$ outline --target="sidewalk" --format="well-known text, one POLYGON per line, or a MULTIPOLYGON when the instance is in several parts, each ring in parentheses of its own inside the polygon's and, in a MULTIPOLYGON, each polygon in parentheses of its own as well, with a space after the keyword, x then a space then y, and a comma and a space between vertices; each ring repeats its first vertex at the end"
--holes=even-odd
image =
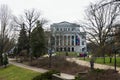
MULTIPOLYGON (((67 58, 68 61, 73 62, 73 61, 80 65, 86 66, 90 67, 90 63, 86 61, 80 60, 78 59, 80 58, 67 58)), ((94 63, 94 68, 105 69, 114 69, 114 67, 112 66, 100 64, 94 63)), ((120 68, 118 67, 116 67, 117 70, 120 74, 120 68)))
MULTIPOLYGON (((40 68, 30 66, 20 63, 15 62, 11 61, 16 59, 11 59, 10 57, 9 62, 10 64, 20 67, 31 70, 38 72, 43 73, 47 72, 48 70, 40 68)), ((61 73, 61 77, 62 77, 66 79, 74 79, 75 76, 73 75, 68 74, 64 73, 61 73)))

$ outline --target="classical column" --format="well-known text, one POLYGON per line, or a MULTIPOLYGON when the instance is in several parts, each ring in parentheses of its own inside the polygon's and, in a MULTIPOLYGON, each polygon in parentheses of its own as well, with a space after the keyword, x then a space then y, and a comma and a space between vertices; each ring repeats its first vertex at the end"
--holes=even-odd
POLYGON ((55 52, 56 50, 56 35, 55 37, 55 52))
POLYGON ((70 35, 70 47, 72 44, 72 35, 70 35))
POLYGON ((64 36, 62 34, 62 46, 64 46, 64 39, 63 38, 64 36))
POLYGON ((60 45, 60 35, 58 35, 59 37, 59 47, 60 45))

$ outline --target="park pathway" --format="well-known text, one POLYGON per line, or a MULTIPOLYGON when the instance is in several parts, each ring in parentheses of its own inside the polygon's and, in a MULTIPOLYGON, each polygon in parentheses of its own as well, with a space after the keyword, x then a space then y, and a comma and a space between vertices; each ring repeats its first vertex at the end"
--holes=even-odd
MULTIPOLYGON (((40 68, 30 66, 20 63, 18 63, 14 61, 16 59, 9 58, 9 63, 13 65, 27 69, 32 70, 37 72, 44 73, 48 71, 48 70, 40 68)), ((61 77, 66 78, 64 79, 69 80, 74 79, 75 76, 73 75, 68 74, 64 73, 61 73, 61 77)))
MULTIPOLYGON (((68 61, 72 62, 76 62, 77 64, 90 67, 90 63, 86 61, 80 60, 78 59, 80 58, 67 58, 68 61)), ((95 63, 94 66, 94 68, 105 69, 114 69, 114 67, 112 66, 100 64, 95 63)), ((116 67, 117 70, 120 74, 120 68, 118 67, 116 67)))

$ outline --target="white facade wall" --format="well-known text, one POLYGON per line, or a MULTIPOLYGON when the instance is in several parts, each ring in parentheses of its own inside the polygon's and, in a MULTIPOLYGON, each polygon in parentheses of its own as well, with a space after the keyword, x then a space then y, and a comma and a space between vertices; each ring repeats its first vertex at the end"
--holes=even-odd
POLYGON ((86 52, 87 51, 86 44, 86 37, 85 39, 86 35, 86 34, 82 32, 80 32, 80 26, 76 24, 67 22, 62 22, 60 23, 55 23, 51 25, 51 30, 53 38, 54 36, 55 42, 54 47, 55 51, 61 51, 76 52, 86 52), (76 37, 77 35, 77 39, 76 41, 76 37), (73 38, 74 35, 74 40, 73 38), (84 35, 84 39, 83 37, 84 35), (74 42, 74 46, 73 44, 74 42))

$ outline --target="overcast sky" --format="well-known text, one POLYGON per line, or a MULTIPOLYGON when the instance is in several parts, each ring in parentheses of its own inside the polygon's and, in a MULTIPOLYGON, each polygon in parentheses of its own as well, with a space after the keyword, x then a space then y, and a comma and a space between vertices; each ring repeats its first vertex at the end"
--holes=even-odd
POLYGON ((13 14, 17 16, 23 13, 25 9, 29 9, 34 8, 41 11, 42 16, 50 21, 50 23, 53 23, 65 21, 72 22, 76 22, 80 20, 84 20, 84 11, 90 3, 90 2, 94 2, 99 0, 0 0, 0 4, 7 4, 11 9, 13 14))

